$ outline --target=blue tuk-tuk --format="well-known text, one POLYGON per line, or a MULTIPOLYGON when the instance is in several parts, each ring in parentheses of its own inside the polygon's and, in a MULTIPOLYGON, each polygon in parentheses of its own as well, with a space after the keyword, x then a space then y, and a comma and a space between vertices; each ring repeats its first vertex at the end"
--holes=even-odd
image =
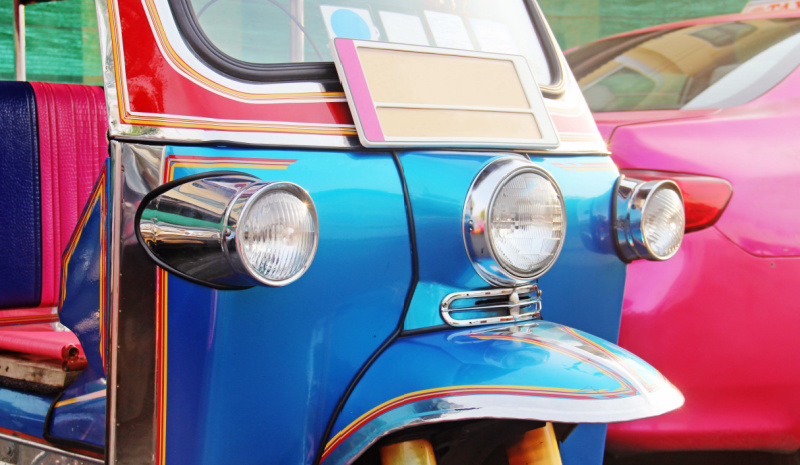
POLYGON ((0 83, 0 189, 5 199, 0 222, 10 242, 0 253, 0 436, 7 463, 201 464, 522 464, 597 463, 602 453, 602 424, 659 415, 681 406, 683 396, 649 364, 611 343, 617 337, 626 264, 636 259, 667 260, 678 250, 683 234, 683 203, 679 188, 669 180, 644 182, 620 176, 535 1, 426 0, 97 0, 105 87, 19 82, 0 83))

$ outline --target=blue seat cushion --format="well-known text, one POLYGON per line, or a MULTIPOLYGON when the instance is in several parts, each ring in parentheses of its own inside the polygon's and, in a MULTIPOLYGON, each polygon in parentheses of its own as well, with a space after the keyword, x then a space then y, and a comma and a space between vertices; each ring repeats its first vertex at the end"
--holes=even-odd
POLYGON ((39 305, 41 298, 41 268, 42 264, 38 136, 35 96, 31 85, 25 82, 0 82, 0 230, 2 234, 2 244, 0 248, 0 309, 34 307, 39 305))

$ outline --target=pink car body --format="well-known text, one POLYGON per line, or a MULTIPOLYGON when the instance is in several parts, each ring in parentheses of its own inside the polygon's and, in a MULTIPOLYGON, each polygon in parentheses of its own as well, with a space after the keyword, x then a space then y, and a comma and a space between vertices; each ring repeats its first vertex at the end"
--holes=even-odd
MULTIPOLYGON (((793 293, 800 290, 800 69, 796 68, 765 93, 743 104, 723 108, 596 112, 594 116, 622 173, 636 178, 636 169, 720 178, 729 182, 733 192, 718 218, 687 234, 677 255, 665 263, 638 261, 630 265, 627 277, 619 344, 638 354, 662 371, 686 395, 685 407, 660 417, 608 426, 608 449, 613 452, 690 450, 762 450, 790 452, 800 447, 800 299, 793 293)), ((793 15, 731 15, 662 26, 624 35, 759 18, 768 20, 800 17, 798 11, 793 15)), ((685 192, 688 218, 691 207, 691 192, 685 192)))

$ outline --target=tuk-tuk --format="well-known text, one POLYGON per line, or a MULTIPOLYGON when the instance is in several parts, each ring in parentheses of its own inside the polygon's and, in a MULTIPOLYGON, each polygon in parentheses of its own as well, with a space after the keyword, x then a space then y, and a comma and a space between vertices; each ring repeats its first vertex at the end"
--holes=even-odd
POLYGON ((678 250, 684 230, 683 199, 673 181, 641 181, 620 176, 538 6, 532 1, 388 0, 97 0, 105 88, 19 81, 0 84, 2 225, 11 242, 0 254, 0 437, 9 463, 205 464, 552 464, 600 460, 604 424, 660 415, 682 405, 682 394, 650 365, 616 345, 626 264, 636 259, 667 260, 678 250))

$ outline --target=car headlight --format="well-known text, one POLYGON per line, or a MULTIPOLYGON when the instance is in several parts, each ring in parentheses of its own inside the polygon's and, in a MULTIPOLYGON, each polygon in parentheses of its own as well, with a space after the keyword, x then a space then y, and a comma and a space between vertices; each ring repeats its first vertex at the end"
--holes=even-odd
POLYGON ((514 285, 529 282, 545 273, 555 261, 562 247, 566 231, 566 217, 563 197, 557 184, 549 173, 529 161, 517 158, 503 158, 490 163, 481 171, 473 182, 465 203, 463 233, 467 253, 479 275, 492 285, 514 285))
POLYGON ((646 181, 622 177, 618 183, 615 201, 615 227, 617 248, 622 259, 627 262, 642 258, 657 261, 669 259, 677 252, 683 239, 685 224, 685 216, 683 198, 679 187, 672 180, 646 181))
POLYGON ((255 183, 244 191, 234 200, 232 209, 228 217, 229 233, 226 247, 234 260, 235 267, 241 272, 245 271, 262 283, 272 286, 285 285, 299 278, 305 271, 313 259, 317 245, 317 219, 314 205, 306 191, 294 184, 283 182, 255 183))
POLYGON ((145 196, 137 213, 136 226, 137 237, 153 260, 163 268, 186 279, 220 289, 246 288, 254 285, 283 286, 296 280, 306 272, 314 258, 318 242, 318 222, 314 203, 306 191, 295 184, 287 182, 264 182, 246 174, 225 172, 227 173, 209 173, 185 178, 160 186, 145 196))

